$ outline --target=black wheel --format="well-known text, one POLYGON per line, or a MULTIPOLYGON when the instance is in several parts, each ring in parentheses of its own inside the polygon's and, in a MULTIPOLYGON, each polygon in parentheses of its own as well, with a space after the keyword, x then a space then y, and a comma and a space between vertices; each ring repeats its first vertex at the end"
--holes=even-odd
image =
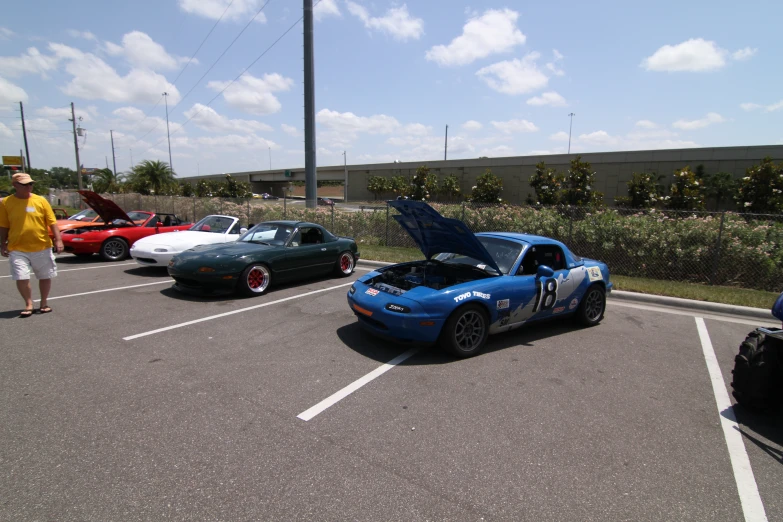
POLYGON ((599 323, 603 319, 606 303, 606 297, 604 289, 599 285, 590 286, 583 297, 575 316, 576 320, 584 326, 593 326, 599 323))
POLYGON ((746 408, 759 411, 766 410, 779 406, 783 397, 783 389, 781 365, 781 352, 783 345, 781 341, 767 336, 762 332, 756 330, 748 335, 739 348, 739 352, 735 357, 735 365, 732 371, 733 379, 731 383, 733 391, 733 395, 739 404, 746 408))
POLYGON ((255 264, 247 267, 240 276, 238 283, 238 291, 242 294, 248 296, 255 296, 263 294, 268 288, 271 282, 271 273, 268 267, 262 264, 255 264))
POLYGON ((340 254, 337 261, 335 269, 338 274, 344 277, 346 277, 352 274, 354 270, 355 266, 355 262, 353 254, 349 251, 345 251, 340 254))
POLYGON ((489 322, 486 313, 481 306, 474 304, 467 304, 454 312, 448 319, 440 336, 440 343, 443 349, 456 356, 462 358, 478 355, 483 349, 488 335, 489 322))
POLYGON ((107 261, 119 261, 125 259, 129 254, 128 244, 124 239, 112 237, 106 240, 101 247, 100 253, 103 259, 107 261))

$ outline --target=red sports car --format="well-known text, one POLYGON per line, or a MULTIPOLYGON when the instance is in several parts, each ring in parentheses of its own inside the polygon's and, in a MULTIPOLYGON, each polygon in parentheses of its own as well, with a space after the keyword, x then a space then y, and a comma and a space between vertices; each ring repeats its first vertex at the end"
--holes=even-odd
POLYGON ((61 234, 66 252, 71 252, 78 256, 89 256, 98 252, 106 261, 118 261, 128 257, 130 246, 143 237, 159 233, 172 232, 189 229, 192 224, 183 222, 175 214, 156 213, 144 211, 133 211, 126 213, 113 201, 105 199, 92 191, 79 191, 85 203, 96 211, 104 223, 65 231, 61 234))

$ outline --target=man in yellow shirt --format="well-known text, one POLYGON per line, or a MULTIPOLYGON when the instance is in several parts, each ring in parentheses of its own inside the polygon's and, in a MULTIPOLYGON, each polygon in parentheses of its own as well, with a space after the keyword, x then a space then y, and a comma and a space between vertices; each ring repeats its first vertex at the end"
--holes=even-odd
POLYGON ((51 241, 47 229, 51 230, 55 240, 54 249, 58 253, 64 250, 63 244, 53 211, 48 201, 41 196, 32 193, 34 180, 26 173, 17 173, 11 178, 15 193, 0 200, 0 254, 5 257, 9 257, 12 279, 16 281, 17 289, 25 301, 25 307, 19 316, 28 317, 33 314, 32 290, 30 284, 30 273, 33 272, 38 280, 41 299, 39 313, 47 313, 53 310, 46 304, 51 287, 51 279, 58 274, 51 241))

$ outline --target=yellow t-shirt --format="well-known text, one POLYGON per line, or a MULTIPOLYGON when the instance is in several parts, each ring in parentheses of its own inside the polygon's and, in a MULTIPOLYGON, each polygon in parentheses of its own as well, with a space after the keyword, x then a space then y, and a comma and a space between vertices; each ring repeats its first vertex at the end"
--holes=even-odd
POLYGON ((12 195, 6 197, 0 201, 0 227, 8 228, 8 251, 37 252, 52 247, 52 242, 48 234, 48 226, 56 224, 56 219, 49 203, 44 197, 32 193, 28 199, 22 199, 12 195))

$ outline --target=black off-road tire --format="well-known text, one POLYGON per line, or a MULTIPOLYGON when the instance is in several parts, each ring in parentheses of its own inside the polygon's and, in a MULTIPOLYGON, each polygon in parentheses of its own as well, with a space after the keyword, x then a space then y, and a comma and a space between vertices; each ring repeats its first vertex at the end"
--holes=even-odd
POLYGON ((240 294, 251 297, 260 295, 266 292, 270 285, 272 278, 271 271, 265 264, 253 264, 245 268, 241 274, 237 283, 237 290, 240 294))
POLYGON ((575 315, 575 320, 582 325, 588 327, 597 325, 603 318, 606 306, 606 296, 604 288, 598 284, 594 284, 588 288, 583 298, 575 315))
POLYGON ((103 242, 100 249, 100 256, 106 261, 121 261, 129 256, 129 249, 127 241, 125 239, 117 237, 111 237, 103 242))
POLYGON ((466 304, 452 313, 444 326, 439 339, 439 343, 444 350, 453 355, 460 358, 465 358, 477 355, 483 350, 488 336, 490 323, 486 311, 478 304, 466 304))
POLYGON ((739 352, 735 357, 735 365, 732 371, 733 379, 731 383, 733 395, 740 405, 750 410, 763 411, 779 407, 783 398, 783 372, 781 368, 781 359, 783 359, 783 341, 769 337, 759 330, 755 330, 749 334, 739 347, 739 352))

